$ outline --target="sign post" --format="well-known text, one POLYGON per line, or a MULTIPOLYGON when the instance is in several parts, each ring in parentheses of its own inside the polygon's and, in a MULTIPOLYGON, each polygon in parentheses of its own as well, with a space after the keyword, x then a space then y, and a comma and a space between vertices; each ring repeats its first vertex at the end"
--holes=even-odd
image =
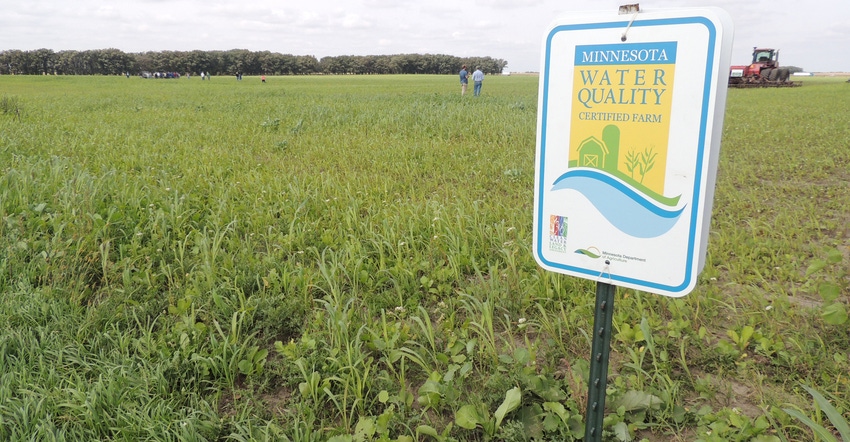
POLYGON ((692 290, 704 263, 723 120, 732 42, 732 27, 729 15, 719 8, 698 8, 640 11, 638 5, 626 5, 620 11, 575 13, 555 21, 545 34, 540 75, 535 173, 533 248, 535 260, 546 270, 597 281, 597 287, 585 442, 601 438, 610 343, 615 285, 672 297, 682 297, 692 290))
POLYGON ((610 344, 612 332, 613 305, 616 286, 602 282, 597 282, 591 355, 590 372, 588 383, 588 399, 586 411, 585 441, 597 441, 601 440, 602 427, 604 416, 610 344))

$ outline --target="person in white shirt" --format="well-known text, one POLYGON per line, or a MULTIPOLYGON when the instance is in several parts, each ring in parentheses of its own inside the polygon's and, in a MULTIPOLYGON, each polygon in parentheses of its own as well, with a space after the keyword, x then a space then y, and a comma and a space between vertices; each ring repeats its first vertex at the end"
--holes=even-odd
POLYGON ((481 92, 482 85, 484 78, 484 73, 480 69, 480 67, 476 67, 476 69, 472 75, 472 79, 474 83, 474 96, 479 96, 481 92))

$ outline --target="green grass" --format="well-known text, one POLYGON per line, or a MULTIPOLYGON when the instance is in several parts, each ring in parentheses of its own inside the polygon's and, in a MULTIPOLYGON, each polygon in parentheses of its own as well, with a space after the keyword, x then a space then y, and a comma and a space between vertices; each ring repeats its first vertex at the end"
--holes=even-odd
MULTIPOLYGON (((252 78, 153 80, 117 77, 5 77, 1 78, 0 151, 0 440, 45 440, 576 440, 582 438, 594 289, 592 282, 541 271, 531 255, 537 76, 487 77, 482 97, 461 97, 454 76, 327 76, 252 78)), ((802 441, 815 437, 802 416, 832 432, 819 410, 829 402, 846 421, 850 407, 850 336, 847 319, 850 228, 850 118, 846 111, 850 88, 843 80, 813 78, 799 88, 730 90, 706 267, 694 292, 679 300, 620 288, 617 294, 605 433, 613 440, 802 441), (813 409, 809 386, 822 395, 813 409)))

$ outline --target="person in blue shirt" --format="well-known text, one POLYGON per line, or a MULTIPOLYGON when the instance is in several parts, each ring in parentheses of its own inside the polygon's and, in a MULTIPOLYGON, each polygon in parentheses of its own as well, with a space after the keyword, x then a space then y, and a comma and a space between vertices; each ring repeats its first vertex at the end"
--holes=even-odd
POLYGON ((462 88, 462 96, 465 95, 467 89, 468 81, 468 75, 467 66, 463 64, 461 71, 459 72, 461 88, 462 88))
POLYGON ((472 75, 472 79, 474 83, 474 96, 479 96, 481 92, 482 85, 484 78, 484 73, 480 69, 480 67, 476 67, 475 71, 472 75))

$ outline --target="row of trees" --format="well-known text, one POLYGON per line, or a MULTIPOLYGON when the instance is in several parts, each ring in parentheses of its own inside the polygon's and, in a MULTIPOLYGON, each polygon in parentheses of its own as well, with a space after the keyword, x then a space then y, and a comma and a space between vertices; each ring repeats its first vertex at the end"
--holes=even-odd
POLYGON ((479 66, 486 74, 494 74, 501 73, 508 63, 504 60, 490 57, 468 57, 464 58, 441 54, 400 54, 398 55, 342 56, 322 58, 320 62, 321 73, 334 74, 452 74, 457 73, 462 65, 467 65, 471 70, 479 66))
POLYGON ((305 56, 239 49, 224 51, 169 51, 130 53, 111 48, 81 51, 68 50, 56 52, 47 48, 29 51, 15 50, 0 51, 0 74, 40 75, 45 74, 70 75, 121 75, 125 73, 135 74, 145 71, 187 72, 191 73, 208 72, 214 75, 233 75, 239 72, 250 75, 363 74, 454 74, 465 64, 471 68, 478 66, 487 74, 500 73, 507 65, 506 61, 489 57, 461 57, 439 54, 413 54, 323 57, 320 61, 313 56, 305 56))

